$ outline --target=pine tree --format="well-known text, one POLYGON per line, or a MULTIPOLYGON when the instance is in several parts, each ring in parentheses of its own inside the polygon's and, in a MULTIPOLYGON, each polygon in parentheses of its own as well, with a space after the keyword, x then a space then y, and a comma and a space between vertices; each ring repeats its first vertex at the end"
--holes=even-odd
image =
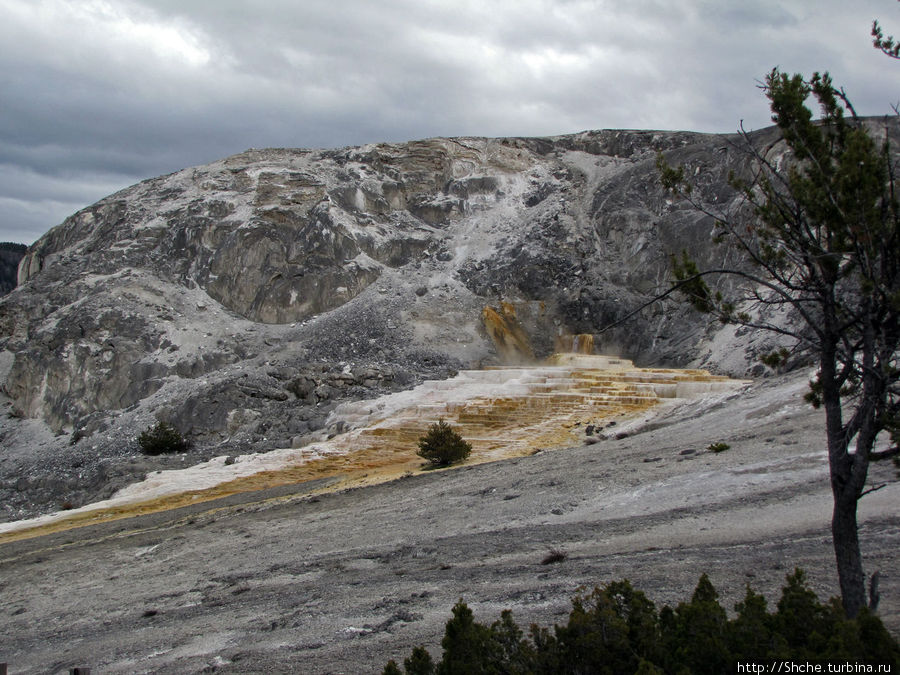
POLYGON ((835 88, 828 74, 815 74, 808 80, 774 70, 766 78, 764 88, 777 126, 789 153, 776 155, 754 146, 748 134, 743 135, 753 169, 749 176, 731 178, 742 207, 723 211, 692 190, 683 167, 672 168, 661 155, 658 163, 664 185, 716 220, 720 237, 742 252, 748 264, 700 271, 686 256, 675 265, 676 287, 685 292, 695 308, 717 314, 721 319, 794 337, 797 351, 806 353, 819 367, 806 400, 823 410, 833 498, 832 534, 843 605, 848 616, 853 617, 866 605, 865 580, 858 536, 857 503, 871 488, 865 484, 876 438, 883 432, 896 436, 900 412, 900 387, 897 354, 900 343, 900 208, 896 193, 897 156, 890 141, 898 132, 895 118, 880 127, 873 121, 858 118, 844 90, 835 88), (713 292, 704 280, 716 275, 729 275, 744 280, 743 293, 730 298, 713 292), (755 307, 787 307, 798 320, 794 325, 767 323, 749 310, 755 307), (821 118, 817 120, 805 103, 811 96, 821 106, 821 118))
POLYGON ((436 423, 430 426, 427 433, 418 440, 418 455, 436 466, 447 466, 465 460, 471 452, 471 445, 467 442, 447 423, 442 418, 436 423))

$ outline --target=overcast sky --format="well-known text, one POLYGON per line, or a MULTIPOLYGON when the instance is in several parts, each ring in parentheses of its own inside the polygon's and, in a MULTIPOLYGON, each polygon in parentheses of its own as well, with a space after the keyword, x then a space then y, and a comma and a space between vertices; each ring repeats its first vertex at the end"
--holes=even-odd
POLYGON ((0 0, 0 241, 31 242, 76 210, 139 180, 219 159, 252 147, 330 147, 441 136, 553 135, 602 128, 679 129, 724 132, 769 125, 769 112, 756 84, 775 65, 793 73, 828 69, 852 97, 860 114, 886 114, 900 98, 900 66, 871 47, 870 24, 877 17, 888 33, 900 34, 900 3, 887 0, 0 0))

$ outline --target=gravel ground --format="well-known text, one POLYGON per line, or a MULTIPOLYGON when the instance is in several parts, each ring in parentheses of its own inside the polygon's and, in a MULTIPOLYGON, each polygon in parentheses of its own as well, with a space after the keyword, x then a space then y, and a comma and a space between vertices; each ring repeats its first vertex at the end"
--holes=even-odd
MULTIPOLYGON (((68 667, 87 666, 100 673, 275 672, 332 673, 379 673, 389 658, 402 660, 416 644, 426 644, 435 656, 452 603, 463 597, 481 621, 490 622, 510 607, 518 624, 565 622, 571 598, 580 588, 627 577, 660 605, 687 600, 701 573, 707 571, 729 609, 742 596, 747 582, 774 602, 785 575, 798 565, 806 569, 813 588, 823 599, 837 592, 828 525, 831 503, 819 413, 802 405, 803 378, 786 377, 765 382, 712 407, 692 402, 625 438, 483 465, 429 473, 366 488, 319 494, 323 484, 309 484, 0 545, 0 662, 9 662, 9 673, 65 672, 68 667), (563 562, 542 565, 550 548, 566 552, 563 562), (732 448, 716 455, 705 448, 721 440, 732 448)), ((875 466, 872 480, 890 483, 861 502, 861 536, 867 571, 882 571, 880 614, 894 635, 900 633, 900 520, 894 508, 900 491, 892 466, 875 466)))

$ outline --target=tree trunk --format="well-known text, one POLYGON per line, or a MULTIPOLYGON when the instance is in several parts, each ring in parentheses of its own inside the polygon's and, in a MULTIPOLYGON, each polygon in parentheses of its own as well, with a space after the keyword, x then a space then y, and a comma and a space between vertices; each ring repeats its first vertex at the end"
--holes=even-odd
MULTIPOLYGON (((875 332, 871 323, 866 326, 861 360, 863 365, 862 392, 857 402, 853 419, 839 430, 833 423, 828 427, 829 445, 835 452, 830 462, 834 506, 832 522, 832 533, 844 611, 849 618, 855 618, 861 609, 866 606, 866 589, 859 542, 857 516, 858 501, 863 493, 868 473, 869 457, 879 430, 877 423, 879 403, 884 397, 884 381, 879 375, 880 368, 875 368, 875 332), (854 434, 856 438, 855 453, 849 453, 849 444, 854 434)), ((839 391, 836 408, 840 407, 839 391)))
POLYGON ((839 494, 839 489, 834 489, 834 505, 832 523, 832 534, 843 607, 848 618, 854 618, 865 605, 865 580, 859 543, 857 520, 857 501, 856 494, 847 494, 848 490, 842 490, 843 494, 839 494))
MULTIPOLYGON (((833 498, 832 537, 842 601, 846 616, 854 618, 865 604, 865 581, 859 544, 857 518, 857 504, 860 491, 854 480, 853 459, 848 452, 850 439, 844 424, 839 380, 836 364, 836 346, 834 341, 826 339, 823 344, 820 360, 819 381, 822 387, 822 397, 825 414, 830 476, 833 498)), ((836 324, 832 313, 826 312, 826 330, 836 324)), ((831 330, 827 335, 836 336, 836 330, 831 330)))

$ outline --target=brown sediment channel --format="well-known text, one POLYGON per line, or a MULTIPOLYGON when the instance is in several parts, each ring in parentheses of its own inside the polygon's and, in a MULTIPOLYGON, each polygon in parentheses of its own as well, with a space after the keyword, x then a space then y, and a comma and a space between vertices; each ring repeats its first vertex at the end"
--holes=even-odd
POLYGON ((0 543, 218 500, 241 493, 260 493, 260 500, 273 498, 261 493, 280 486, 297 485, 328 478, 305 493, 336 490, 385 482, 423 470, 422 460, 416 455, 417 439, 439 418, 448 421, 474 446, 468 464, 484 463, 583 443, 588 424, 600 429, 616 420, 616 430, 667 399, 684 399, 735 389, 743 383, 700 370, 642 369, 623 359, 577 354, 557 354, 545 365, 525 367, 501 367, 462 372, 449 380, 427 382, 415 389, 373 400, 344 404, 334 411, 332 420, 350 431, 304 448, 243 456, 227 462, 225 456, 185 470, 162 472, 124 490, 110 500, 40 518, 0 525, 0 543))

